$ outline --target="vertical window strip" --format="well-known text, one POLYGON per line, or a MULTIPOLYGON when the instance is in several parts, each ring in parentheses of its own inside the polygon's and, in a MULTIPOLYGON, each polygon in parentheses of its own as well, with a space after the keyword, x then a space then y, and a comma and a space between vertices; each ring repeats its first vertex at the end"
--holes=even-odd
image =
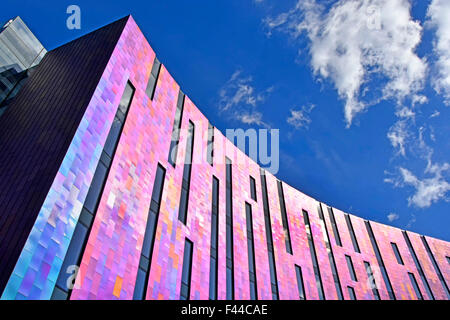
POLYGON ((98 206, 107 178, 112 160, 114 157, 122 132, 135 91, 134 87, 129 80, 125 86, 118 108, 111 126, 93 178, 84 202, 83 207, 72 237, 58 276, 54 292, 51 299, 71 298, 72 288, 68 288, 67 280, 72 275, 66 272, 70 266, 79 266, 83 255, 98 206))
POLYGON ((308 211, 302 210, 303 211, 303 215, 305 226, 307 236, 311 255, 314 272, 316 280, 316 283, 320 300, 325 300, 325 298, 323 286, 321 278, 320 270, 318 261, 316 253, 312 231, 310 223, 308 211))
POLYGON ((155 55, 155 57, 154 61, 146 89, 146 93, 150 100, 153 100, 157 82, 159 75, 161 67, 161 64, 155 55))
POLYGON ((234 254, 233 245, 234 247, 233 238, 233 220, 232 197, 232 163, 230 159, 226 158, 226 245, 227 243, 226 252, 226 296, 227 300, 234 300, 234 254))
POLYGON ((176 109, 171 139, 171 142, 169 152, 168 161, 174 168, 176 165, 177 154, 180 135, 184 105, 185 97, 184 93, 180 90, 179 92, 176 109))
POLYGON ((250 177, 250 189, 251 199, 255 201, 257 201, 256 188, 256 183, 255 179, 251 176, 250 177))
POLYGON ((248 256, 249 264, 249 271, 250 293, 250 300, 258 300, 257 293, 256 270, 255 263, 255 255, 254 242, 253 229, 252 208, 249 203, 245 202, 246 215, 247 235, 248 256))
POLYGON ((389 296, 391 300, 396 300, 395 294, 394 294, 390 280, 388 275, 377 243, 371 226, 369 221, 366 220, 365 223, 367 231, 369 235, 370 240, 378 262, 388 293, 389 296))
POLYGON ((293 254, 292 252, 292 248, 290 234, 287 215, 284 196, 283 188, 281 180, 277 180, 278 193, 280 205, 283 229, 285 237, 285 242, 286 250, 289 254, 293 254))
POLYGON ((188 138, 187 136, 186 148, 185 161, 183 173, 182 184, 179 206, 179 213, 178 218, 182 223, 186 225, 187 219, 188 209, 189 195, 190 183, 192 164, 193 153, 194 141, 194 135, 195 127, 193 123, 189 120, 188 138))
POLYGON ((336 222, 334 213, 332 208, 331 207, 327 207, 327 208, 332 226, 333 232, 335 237, 335 241, 338 246, 342 246, 341 240, 338 228, 336 222))
POLYGON ((219 180, 213 175, 212 198, 212 205, 211 228, 211 242, 210 265, 209 298, 211 300, 217 300, 217 290, 218 268, 218 220, 219 198, 219 180))
POLYGON ((351 220, 350 216, 347 214, 345 214, 345 217, 346 221, 349 231, 355 252, 360 253, 360 250, 356 237, 351 220))
POLYGON ((351 300, 357 300, 356 297, 356 295, 353 287, 349 286, 346 288, 348 288, 348 292, 351 300))
POLYGON ((319 217, 321 220, 322 227, 324 235, 324 238, 331 267, 337 293, 338 298, 339 300, 343 300, 344 299, 339 277, 335 261, 332 247, 330 243, 330 240, 328 231, 322 208, 322 204, 320 202, 318 208, 319 217))
POLYGON ((419 300, 423 300, 423 298, 422 293, 421 293, 417 282, 413 273, 408 272, 408 277, 409 275, 410 280, 415 292, 418 299, 419 300))
POLYGON ((364 261, 364 264, 370 284, 375 300, 380 300, 380 297, 378 289, 376 283, 374 275, 369 262, 364 261))
POLYGON ((353 263, 351 257, 347 255, 345 255, 345 256, 347 263, 347 264, 351 278, 354 281, 358 281, 356 275, 353 263))
POLYGON ((268 256, 270 272, 271 283, 272 297, 273 300, 279 300, 279 295, 277 277, 275 260, 274 255, 273 240, 271 224, 271 220, 268 199, 266 179, 265 173, 263 169, 260 169, 260 173, 262 192, 263 205, 265 226, 267 247, 268 249, 268 256))
POLYGON ((186 238, 185 243, 183 258, 182 274, 181 281, 180 296, 180 300, 189 300, 190 296, 191 275, 192 269, 193 242, 186 238))
POLYGON ((209 122, 208 124, 208 133, 207 152, 207 160, 210 165, 213 166, 214 148, 214 126, 212 126, 209 122))
POLYGON ((136 282, 133 297, 134 300, 144 300, 147 288, 154 245, 157 226, 159 216, 161 199, 163 190, 166 170, 161 164, 158 164, 154 182, 150 205, 144 237, 136 282))
POLYGON ((430 299, 434 301, 434 296, 429 285, 422 268, 414 249, 408 235, 406 231, 402 231, 403 236, 413 259, 424 286, 430 299))
POLYGON ((432 263, 436 273, 446 294, 448 299, 450 300, 450 292, 448 287, 439 267, 435 258, 431 250, 425 237, 421 235, 421 239, 423 243, 429 257, 432 263))
POLYGON ((404 263, 401 256, 397 245, 396 244, 396 243, 391 242, 391 246, 396 257, 398 263, 402 265, 404 265, 404 263))
POLYGON ((298 288, 299 294, 299 299, 302 300, 306 300, 305 290, 304 288, 304 284, 301 267, 297 265, 295 265, 296 276, 298 288))

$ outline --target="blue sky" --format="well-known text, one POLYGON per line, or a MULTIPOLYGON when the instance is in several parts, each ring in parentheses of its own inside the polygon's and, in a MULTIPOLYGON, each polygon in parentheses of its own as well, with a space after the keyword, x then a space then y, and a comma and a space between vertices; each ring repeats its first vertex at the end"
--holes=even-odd
POLYGON ((450 4, 444 0, 415 0, 329 1, 297 0, 169 1, 20 1, 3 0, 0 17, 3 22, 19 14, 48 50, 52 49, 99 27, 131 13, 159 57, 185 92, 222 133, 227 128, 280 128, 280 169, 277 176, 310 196, 345 211, 362 217, 450 241, 450 120, 450 4), (81 9, 81 30, 66 29, 66 7, 76 3, 81 9))

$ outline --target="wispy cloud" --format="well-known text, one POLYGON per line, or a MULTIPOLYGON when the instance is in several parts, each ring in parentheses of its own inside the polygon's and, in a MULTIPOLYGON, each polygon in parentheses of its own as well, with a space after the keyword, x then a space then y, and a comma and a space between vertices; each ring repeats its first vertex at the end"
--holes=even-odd
POLYGON ((397 155, 406 156, 406 144, 410 136, 410 133, 408 129, 408 121, 404 119, 396 122, 388 131, 387 136, 393 148, 397 150, 397 155))
POLYGON ((446 0, 433 0, 429 7, 427 12, 428 22, 435 30, 435 34, 434 51, 437 57, 436 66, 437 75, 434 80, 434 87, 437 92, 443 95, 446 104, 450 106, 450 1, 446 0))
POLYGON ((364 111, 373 103, 385 99, 395 99, 400 105, 408 97, 414 104, 426 101, 419 93, 423 87, 427 66, 426 61, 418 57, 415 50, 421 39, 422 28, 419 22, 413 20, 410 14, 410 5, 408 1, 400 0, 375 0, 371 1, 355 0, 341 0, 334 3, 328 11, 325 6, 313 0, 299 0, 294 8, 275 17, 264 20, 270 32, 277 30, 289 33, 294 39, 305 33, 310 41, 309 51, 311 58, 311 66, 315 75, 331 80, 338 92, 340 97, 345 100, 344 114, 348 127, 357 114, 364 111), (367 91, 373 96, 377 89, 370 86, 372 82, 384 83, 377 97, 371 101, 367 97, 367 91))
POLYGON ((390 213, 387 216, 387 220, 388 218, 389 222, 392 222, 399 219, 401 217, 398 214, 394 213, 390 213))
POLYGON ((264 127, 268 127, 268 124, 263 121, 262 118, 262 113, 261 113, 257 111, 253 111, 252 113, 239 113, 235 114, 235 118, 246 124, 256 124, 264 127))
POLYGON ((411 216, 405 227, 407 229, 411 228, 414 223, 415 223, 417 219, 416 220, 416 216, 415 214, 411 214, 411 216))
POLYGON ((429 118, 434 118, 439 116, 440 114, 441 113, 437 110, 435 110, 430 116, 429 118))
POLYGON ((263 121, 263 117, 261 112, 256 110, 256 108, 259 104, 264 102, 267 96, 273 91, 273 87, 258 91, 254 85, 252 76, 245 76, 242 74, 242 70, 239 69, 234 72, 230 78, 219 91, 219 100, 218 107, 221 112, 227 111, 234 119, 246 124, 255 124, 267 127, 267 123, 263 121))
POLYGON ((425 174, 432 177, 420 179, 407 169, 403 167, 399 167, 400 176, 399 179, 393 182, 396 186, 412 186, 415 190, 414 194, 408 198, 408 205, 420 208, 425 208, 430 207, 432 203, 436 202, 442 199, 447 200, 446 194, 450 189, 450 185, 444 177, 444 173, 450 169, 450 165, 447 163, 443 164, 431 164, 425 169, 425 174))
POLYGON ((311 123, 310 115, 311 111, 315 108, 315 104, 307 104, 309 105, 305 105, 298 109, 294 109, 296 108, 290 110, 290 115, 287 119, 287 123, 293 126, 294 128, 299 129, 303 127, 308 128, 310 123, 311 123))
MULTIPOLYGON (((384 182, 391 183, 396 187, 413 187, 413 194, 407 198, 409 206, 413 206, 419 208, 425 208, 429 207, 435 202, 442 200, 448 200, 447 193, 450 189, 450 183, 448 183, 450 164, 446 162, 442 163, 434 163, 432 159, 434 151, 425 141, 424 134, 426 130, 424 126, 419 127, 417 135, 412 135, 412 131, 407 133, 408 145, 408 151, 417 158, 421 158, 426 161, 426 166, 421 178, 408 169, 403 166, 399 166, 397 175, 385 171, 385 174, 389 176, 384 179, 384 182)), ((407 142, 406 137, 402 142, 402 146, 407 142)), ((405 148, 398 147, 404 153, 405 148)), ((432 136, 430 139, 433 140, 432 136)))

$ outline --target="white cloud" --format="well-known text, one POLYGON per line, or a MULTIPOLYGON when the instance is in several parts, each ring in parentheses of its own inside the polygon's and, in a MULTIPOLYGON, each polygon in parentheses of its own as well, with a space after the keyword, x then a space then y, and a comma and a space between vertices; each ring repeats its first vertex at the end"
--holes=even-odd
POLYGON ((436 31, 435 37, 434 48, 435 54, 437 55, 436 68, 438 76, 434 80, 434 86, 436 91, 444 96, 446 104, 450 106, 450 1, 446 0, 433 0, 428 8, 427 15, 429 23, 436 31))
POLYGON ((450 167, 449 163, 445 163, 441 165, 437 164, 430 164, 425 171, 425 173, 433 176, 429 178, 420 179, 415 176, 412 172, 405 168, 401 167, 399 169, 401 177, 401 181, 397 184, 401 186, 408 185, 415 188, 415 192, 412 196, 408 197, 408 204, 421 208, 425 208, 431 206, 432 203, 442 199, 446 199, 446 194, 450 189, 450 183, 447 182, 443 176, 443 172, 447 171, 450 167))
POLYGON ((413 214, 411 214, 411 216, 405 227, 407 229, 411 228, 412 226, 416 221, 416 216, 413 214))
POLYGON ((297 129, 299 129, 303 127, 308 128, 308 127, 311 122, 309 115, 314 108, 315 108, 315 104, 308 104, 310 105, 305 105, 300 108, 301 109, 295 110, 295 108, 290 110, 290 115, 287 119, 287 123, 291 125, 297 129))
POLYGON ((387 216, 387 217, 389 221, 390 222, 394 222, 392 221, 397 220, 401 217, 398 214, 394 213, 389 213, 387 216))
POLYGON ((430 115, 429 119, 430 118, 438 117, 440 114, 441 113, 437 110, 436 110, 430 115))
POLYGON ((269 127, 269 125, 262 120, 262 113, 255 111, 247 113, 236 113, 235 115, 235 119, 239 120, 242 122, 246 124, 255 124, 259 125, 263 127, 269 127))
POLYGON ((396 112, 396 116, 400 118, 410 118, 414 119, 415 115, 415 112, 409 108, 407 107, 401 107, 403 108, 399 108, 396 112))
POLYGON ((410 133, 408 129, 408 124, 407 120, 399 120, 390 128, 387 134, 388 139, 390 140, 391 144, 394 148, 395 149, 397 149, 397 154, 399 154, 403 156, 406 156, 406 152, 405 148, 407 141, 410 137, 410 133))
POLYGON ((414 103, 422 103, 427 99, 418 94, 423 86, 427 66, 425 61, 416 55, 415 50, 421 39, 422 28, 419 22, 412 20, 410 13, 410 3, 406 0, 341 0, 334 3, 328 11, 324 5, 318 4, 313 0, 299 0, 294 8, 271 19, 265 19, 270 32, 276 29, 286 32, 297 38, 305 31, 310 41, 309 52, 311 56, 311 64, 314 74, 332 81, 341 98, 345 100, 344 112, 347 125, 350 125, 357 114, 366 110, 370 105, 383 99, 395 99, 400 104, 408 97, 414 103), (382 89, 377 92, 369 85, 373 82, 382 82, 382 89), (367 97, 368 92, 373 96, 377 96, 371 103, 367 97))
POLYGON ((250 76, 243 76, 242 71, 238 69, 233 74, 231 77, 219 91, 219 109, 221 112, 226 111, 234 117, 234 119, 238 120, 246 124, 256 124, 268 127, 268 125, 262 121, 262 113, 255 110, 258 105, 259 104, 265 101, 266 97, 273 91, 273 86, 261 91, 256 90, 253 84, 253 78, 250 76))

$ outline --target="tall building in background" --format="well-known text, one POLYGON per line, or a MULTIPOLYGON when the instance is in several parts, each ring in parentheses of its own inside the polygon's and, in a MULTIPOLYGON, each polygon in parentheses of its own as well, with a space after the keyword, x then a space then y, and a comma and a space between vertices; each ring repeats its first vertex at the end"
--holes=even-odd
POLYGON ((132 17, 128 16, 47 53, 0 121, 0 289, 2 299, 387 299, 450 299, 450 243, 369 221, 328 206, 300 192, 262 169, 216 129, 185 94, 158 59, 132 17))
POLYGON ((0 116, 3 114, 7 107, 39 63, 47 51, 22 20, 19 16, 8 21, 0 30, 0 116))

